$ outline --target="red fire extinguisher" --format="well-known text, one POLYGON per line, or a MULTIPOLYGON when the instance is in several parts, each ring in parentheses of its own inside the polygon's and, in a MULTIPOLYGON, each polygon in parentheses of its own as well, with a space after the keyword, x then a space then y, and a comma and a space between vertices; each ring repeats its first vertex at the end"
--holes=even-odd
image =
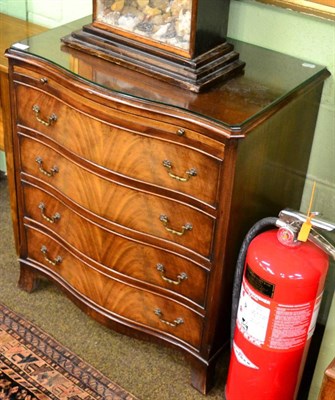
POLYGON ((282 210, 278 218, 269 218, 259 221, 248 233, 242 245, 235 276, 233 299, 232 318, 231 356, 226 387, 226 400, 295 400, 311 338, 314 331, 329 263, 329 254, 335 258, 335 249, 326 239, 316 232, 315 227, 331 231, 335 229, 335 225, 316 218, 308 218, 303 214, 290 210, 282 210), (298 240, 302 227, 308 220, 311 227, 306 241, 298 240), (275 225, 280 229, 263 230, 275 225))

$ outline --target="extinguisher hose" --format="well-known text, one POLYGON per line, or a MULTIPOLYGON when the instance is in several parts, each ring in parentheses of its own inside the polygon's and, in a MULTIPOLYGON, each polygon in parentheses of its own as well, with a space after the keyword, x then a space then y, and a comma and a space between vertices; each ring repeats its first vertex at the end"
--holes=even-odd
POLYGON ((245 237, 242 244, 237 261, 235 272, 233 285, 232 300, 231 328, 230 344, 232 349, 233 344, 234 334, 236 322, 239 299, 242 282, 243 273, 246 257, 247 250, 252 240, 259 234, 263 231, 267 230, 276 225, 278 218, 274 217, 267 217, 260 220, 252 226, 245 237))

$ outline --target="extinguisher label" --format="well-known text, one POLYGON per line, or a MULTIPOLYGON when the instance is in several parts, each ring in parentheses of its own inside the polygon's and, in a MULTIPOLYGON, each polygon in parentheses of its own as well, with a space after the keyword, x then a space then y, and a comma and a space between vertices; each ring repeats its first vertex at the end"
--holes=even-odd
POLYGON ((316 325, 318 314, 320 309, 323 292, 317 297, 315 303, 312 317, 308 331, 308 339, 310 339, 314 332, 316 325))
POLYGON ((259 367, 250 361, 246 356, 242 350, 237 346, 235 342, 233 342, 233 347, 234 353, 237 359, 241 364, 253 369, 259 369, 259 367))
POLYGON ((262 294, 267 297, 272 298, 274 294, 275 286, 274 284, 265 280, 254 272, 250 267, 248 264, 246 267, 245 277, 251 286, 257 290, 262 294))
POLYGON ((260 346, 264 344, 270 315, 270 300, 263 298, 253 291, 251 287, 243 279, 237 317, 237 327, 243 334, 247 340, 256 345, 260 346))
POLYGON ((290 349, 304 345, 307 339, 307 335, 313 311, 313 302, 309 302, 307 303, 295 305, 275 304, 274 311, 274 316, 272 320, 269 338, 269 348, 276 349, 290 349))
POLYGON ((274 350, 286 350, 303 346, 312 335, 314 331, 317 316, 320 305, 322 294, 315 300, 301 304, 281 304, 270 299, 255 292, 244 277, 242 285, 237 317, 237 327, 247 340, 257 346, 274 350))

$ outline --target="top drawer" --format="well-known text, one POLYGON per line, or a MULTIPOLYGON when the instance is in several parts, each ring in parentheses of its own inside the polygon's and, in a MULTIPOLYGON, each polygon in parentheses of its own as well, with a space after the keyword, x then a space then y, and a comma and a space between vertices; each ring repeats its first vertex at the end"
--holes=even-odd
POLYGON ((106 121, 96 117, 97 112, 93 106, 100 107, 92 102, 89 116, 86 103, 84 113, 78 104, 74 105, 64 101, 47 92, 22 84, 18 84, 16 90, 16 96, 18 115, 17 123, 36 131, 47 139, 57 143, 66 149, 96 165, 130 178, 185 194, 213 206, 216 204, 217 186, 223 155, 223 147, 221 156, 217 155, 218 151, 214 151, 215 155, 211 154, 209 147, 193 140, 180 139, 176 133, 177 127, 173 126, 167 127, 165 123, 158 125, 150 126, 151 120, 147 118, 143 121, 132 114, 126 114, 120 111, 118 115, 111 112, 106 121))

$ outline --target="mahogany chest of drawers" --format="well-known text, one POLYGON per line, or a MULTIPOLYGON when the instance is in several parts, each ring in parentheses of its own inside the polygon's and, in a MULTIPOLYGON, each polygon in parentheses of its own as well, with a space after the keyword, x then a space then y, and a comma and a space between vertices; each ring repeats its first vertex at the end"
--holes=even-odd
POLYGON ((299 208, 323 83, 328 74, 324 68, 316 66, 313 71, 304 69, 299 61, 254 47, 241 44, 241 57, 246 63, 246 74, 201 94, 187 92, 60 45, 59 38, 74 28, 71 24, 31 39, 25 51, 14 46, 8 51, 12 104, 12 133, 7 149, 13 216, 21 269, 20 286, 29 292, 37 286, 39 275, 44 275, 61 286, 74 302, 92 317, 112 328, 135 337, 151 339, 181 349, 189 359, 192 367, 192 385, 205 394, 213 384, 215 363, 229 341, 231 290, 236 258, 243 237, 252 223, 264 216, 277 215, 282 207, 299 208), (290 71, 283 73, 273 70, 279 63, 290 71), (259 65, 259 58, 266 61, 259 65))

